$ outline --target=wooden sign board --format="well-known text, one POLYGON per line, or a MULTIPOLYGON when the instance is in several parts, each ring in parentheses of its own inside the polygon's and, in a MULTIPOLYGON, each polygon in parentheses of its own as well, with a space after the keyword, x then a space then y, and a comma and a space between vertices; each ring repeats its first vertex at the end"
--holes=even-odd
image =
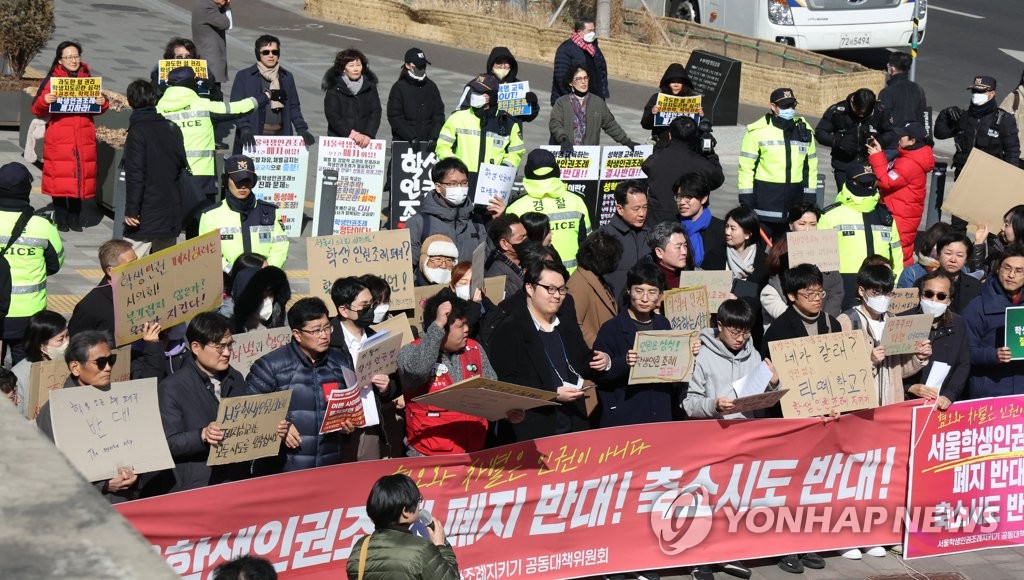
POLYGON ((672 329, 681 331, 698 332, 709 326, 710 317, 707 290, 703 285, 689 288, 670 289, 663 294, 663 311, 665 316, 669 321, 672 329))
POLYGON ((879 394, 872 371, 869 347, 861 331, 849 331, 769 342, 771 360, 779 375, 781 387, 789 390, 781 400, 784 417, 806 417, 828 415, 834 410, 842 412, 877 407, 879 403, 879 394))
POLYGON ((727 299, 732 290, 733 282, 732 273, 727 270, 699 270, 695 271, 680 271, 680 288, 690 288, 698 286, 706 286, 708 301, 708 307, 711 314, 715 314, 722 302, 727 299))
POLYGON ((279 452, 281 441, 277 433, 277 425, 286 418, 292 393, 290 389, 266 394, 225 398, 221 399, 217 414, 216 421, 224 433, 224 437, 218 445, 210 447, 207 465, 213 466, 247 461, 275 455, 279 452))
POLYGON ((638 359, 635 365, 631 367, 628 381, 628 385, 665 382, 682 382, 690 371, 693 361, 690 346, 691 333, 677 330, 664 330, 662 331, 641 331, 636 333, 633 349, 638 352, 638 359))
POLYGON ((454 384, 446 389, 417 397, 413 400, 419 403, 483 418, 488 420, 495 421, 506 418, 508 411, 519 409, 525 410, 545 406, 559 405, 554 400, 556 392, 532 388, 479 377, 475 377, 454 384))
POLYGON ((372 274, 384 278, 392 287, 391 310, 413 309, 414 301, 411 244, 408 230, 401 229, 307 238, 307 254, 310 294, 323 298, 326 304, 331 304, 330 289, 339 277, 372 274))
POLYGON ((816 265, 822 272, 838 271, 840 267, 838 230, 830 229, 801 231, 788 232, 786 235, 788 251, 788 259, 790 268, 803 263, 816 265))
POLYGON ((882 339, 882 344, 885 348, 886 356, 898 355, 916 352, 916 345, 920 342, 929 339, 932 323, 935 319, 930 313, 904 316, 891 316, 886 319, 882 339))

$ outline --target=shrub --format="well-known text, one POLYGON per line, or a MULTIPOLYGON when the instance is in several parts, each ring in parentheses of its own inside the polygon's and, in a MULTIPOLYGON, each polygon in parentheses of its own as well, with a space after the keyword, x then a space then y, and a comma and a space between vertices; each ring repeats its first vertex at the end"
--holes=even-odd
POLYGON ((3 53, 5 68, 17 79, 21 79, 28 65, 51 38, 55 30, 53 0, 0 0, 0 49, 3 53))

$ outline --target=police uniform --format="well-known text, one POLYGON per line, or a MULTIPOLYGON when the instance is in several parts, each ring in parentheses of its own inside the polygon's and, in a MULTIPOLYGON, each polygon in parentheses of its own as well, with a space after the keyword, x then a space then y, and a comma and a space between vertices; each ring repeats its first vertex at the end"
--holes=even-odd
MULTIPOLYGON (((220 229, 222 252, 222 265, 225 272, 229 272, 236 259, 243 253, 255 253, 266 257, 268 264, 282 269, 287 257, 289 242, 277 213, 278 207, 274 204, 257 199, 252 190, 245 199, 239 199, 229 192, 219 204, 205 211, 199 219, 199 235, 216 229, 220 229)), ((225 160, 225 176, 236 183, 249 180, 254 188, 258 181, 252 160, 244 155, 235 155, 225 160)))
POLYGON ((457 156, 467 167, 473 179, 477 173, 481 163, 503 164, 517 168, 525 151, 520 125, 515 118, 497 109, 498 81, 492 74, 477 76, 469 85, 472 93, 491 95, 489 108, 470 108, 457 111, 447 118, 442 128, 435 149, 435 156, 440 159, 457 156))
MULTIPOLYGON (((977 148, 1014 166, 1018 165, 1021 151, 1017 123, 1013 114, 998 107, 994 97, 982 105, 971 105, 965 112, 958 107, 949 107, 941 111, 937 117, 934 130, 935 139, 953 138, 956 149, 952 160, 955 171, 954 177, 958 177, 969 156, 972 149, 977 148)), ((977 76, 967 90, 978 91, 996 91, 996 80, 989 76, 977 76)))

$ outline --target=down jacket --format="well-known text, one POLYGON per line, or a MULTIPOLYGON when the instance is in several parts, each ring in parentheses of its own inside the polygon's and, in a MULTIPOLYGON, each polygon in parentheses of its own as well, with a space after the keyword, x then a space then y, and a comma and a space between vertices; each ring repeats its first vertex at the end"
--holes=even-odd
POLYGON ((996 352, 998 348, 1005 346, 1005 311, 1007 307, 1015 306, 995 277, 991 277, 982 287, 981 294, 967 306, 962 314, 967 330, 971 366, 967 396, 960 399, 973 399, 1000 396, 1024 394, 1024 361, 1014 359, 1008 363, 998 363, 996 352))
MULTIPOLYGON (((89 66, 84 61, 74 75, 58 64, 41 85, 32 106, 32 115, 48 119, 44 143, 44 160, 41 193, 55 197, 86 199, 94 198, 96 192, 97 156, 94 114, 76 113, 49 114, 49 106, 44 99, 50 92, 50 77, 73 78, 91 77, 89 66)), ((107 110, 110 102, 103 102, 101 113, 107 110)))
POLYGON ((330 136, 347 138, 353 130, 375 139, 381 123, 382 109, 377 87, 378 81, 377 77, 368 67, 364 68, 362 75, 363 83, 357 94, 353 94, 339 74, 332 67, 326 71, 322 80, 321 88, 325 91, 324 108, 330 136))
POLYGON ((898 156, 891 164, 887 160, 883 150, 869 156, 869 162, 878 181, 877 185, 885 204, 893 216, 900 234, 900 239, 905 267, 914 263, 914 244, 923 213, 928 183, 928 173, 934 168, 935 160, 932 148, 926 145, 912 149, 898 148, 898 156))
POLYGON ((259 474, 277 471, 291 471, 338 464, 342 462, 342 455, 348 436, 338 432, 318 435, 326 413, 327 407, 324 384, 337 383, 341 389, 354 380, 354 372, 344 362, 341 354, 331 348, 314 364, 300 349, 294 339, 290 344, 267 354, 254 363, 247 378, 247 395, 291 390, 292 394, 286 419, 293 424, 301 436, 300 446, 294 450, 282 444, 278 460, 280 465, 271 465, 267 462, 258 462, 254 469, 259 474))
POLYGON ((346 566, 347 578, 352 579, 358 578, 360 555, 364 543, 369 541, 366 558, 363 580, 391 580, 396 578, 434 580, 458 580, 460 576, 454 552, 450 545, 436 546, 426 539, 411 533, 408 526, 395 525, 376 530, 372 535, 361 538, 354 545, 346 566))

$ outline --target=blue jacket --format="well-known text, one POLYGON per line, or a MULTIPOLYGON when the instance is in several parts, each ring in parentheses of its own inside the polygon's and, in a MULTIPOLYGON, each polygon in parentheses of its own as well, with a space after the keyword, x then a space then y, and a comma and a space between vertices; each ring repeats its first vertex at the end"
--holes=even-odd
POLYGON ((971 375, 968 385, 968 398, 974 399, 988 397, 1020 394, 1024 394, 1024 361, 1018 360, 1003 364, 997 362, 995 350, 1005 345, 1005 309, 1013 305, 996 279, 990 279, 982 288, 980 295, 971 302, 962 313, 967 326, 971 365, 971 375))
MULTIPOLYGON (((308 126, 301 113, 300 102, 294 78, 290 72, 282 67, 279 70, 279 83, 286 96, 285 106, 281 109, 282 129, 280 135, 289 136, 308 131, 308 126)), ((250 67, 238 71, 232 84, 231 95, 231 102, 254 96, 262 92, 262 78, 255 64, 250 67)), ((242 154, 240 135, 242 129, 250 129, 254 135, 260 135, 264 123, 266 112, 270 107, 270 103, 265 107, 261 107, 236 119, 237 130, 234 143, 233 154, 242 154)))
MULTIPOLYGON (((598 378, 600 408, 599 427, 607 427, 667 421, 672 421, 672 391, 681 389, 683 383, 652 383, 627 386, 630 368, 626 363, 626 352, 633 348, 637 331, 635 323, 629 316, 627 309, 623 309, 619 314, 602 325, 594 344, 594 350, 605 352, 611 357, 611 368, 598 378)), ((672 330, 669 321, 663 316, 655 314, 651 330, 672 330)))
POLYGON ((290 471, 338 464, 342 462, 342 452, 348 437, 338 432, 319 435, 319 430, 325 416, 327 405, 323 387, 324 383, 339 383, 341 389, 347 384, 345 374, 350 381, 354 381, 353 371, 344 361, 340 353, 331 348, 315 365, 299 348, 294 339, 288 346, 271 352, 256 361, 251 368, 247 380, 247 394, 262 394, 291 389, 292 393, 287 419, 295 426, 301 436, 300 448, 292 449, 282 444, 278 461, 279 465, 271 466, 266 462, 253 467, 258 474, 277 471, 290 471))

